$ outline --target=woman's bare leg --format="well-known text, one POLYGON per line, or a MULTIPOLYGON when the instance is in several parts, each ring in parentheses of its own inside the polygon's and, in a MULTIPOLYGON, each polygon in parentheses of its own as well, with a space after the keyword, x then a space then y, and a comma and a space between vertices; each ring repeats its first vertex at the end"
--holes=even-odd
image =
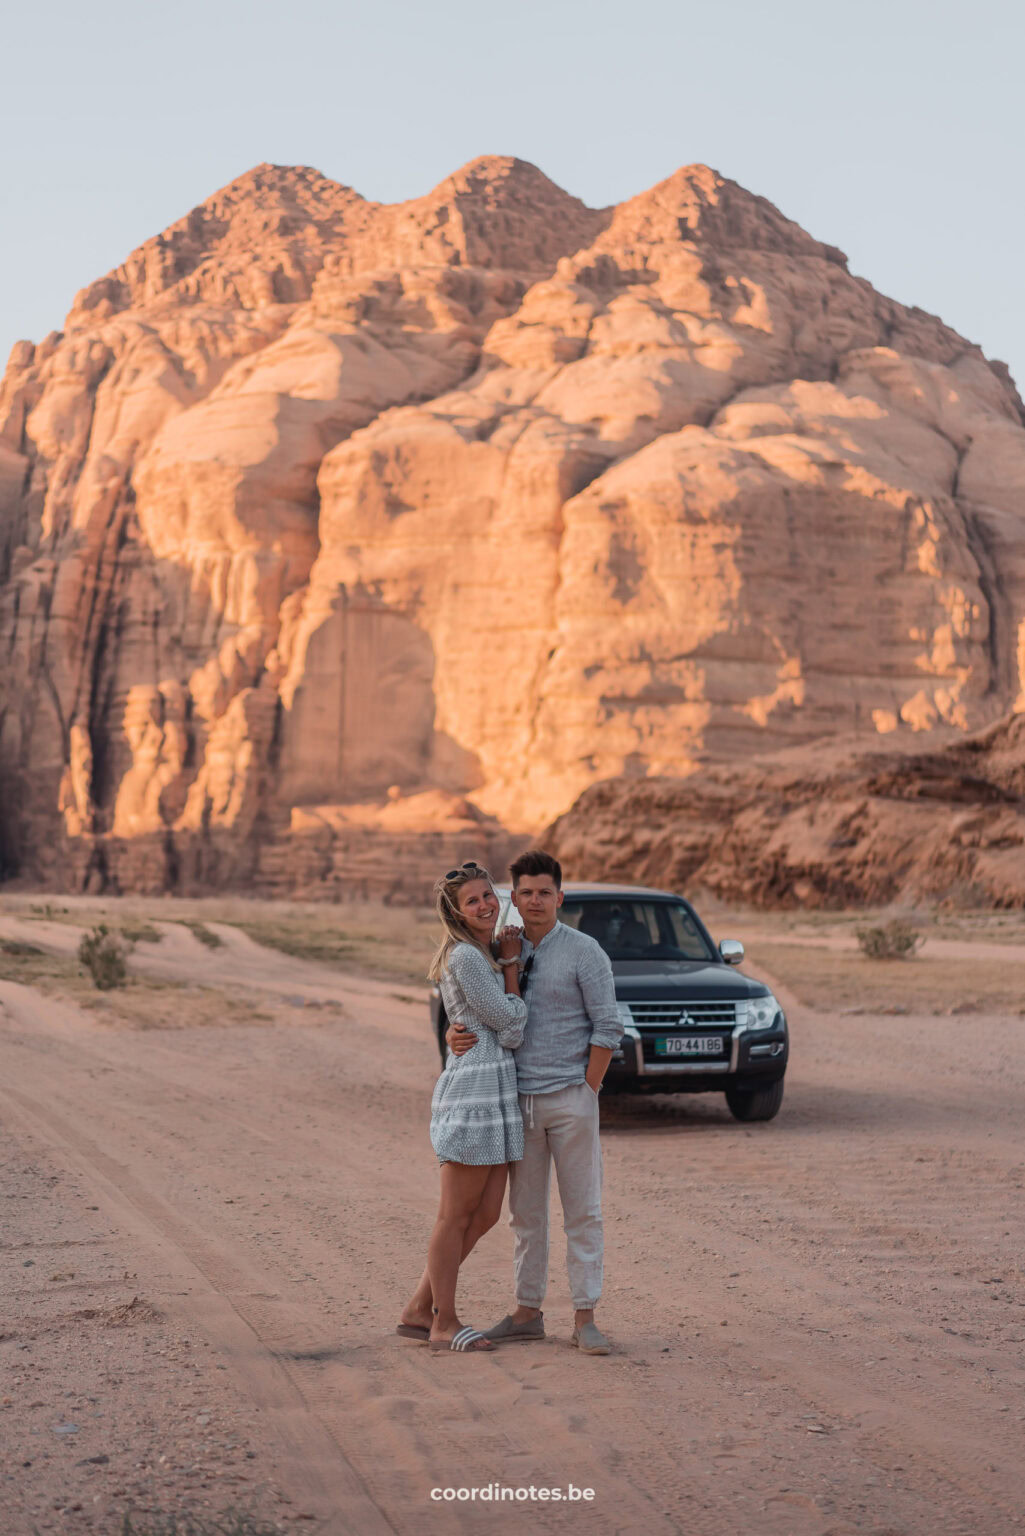
MULTIPOLYGON (((508 1177, 508 1164, 490 1167, 483 1192, 464 1235, 460 1260, 461 1264, 482 1236, 496 1224, 500 1218, 508 1177)), ((429 1272, 426 1267, 415 1291, 401 1315, 401 1321, 407 1325, 431 1327, 433 1298, 429 1272)))
POLYGON ((435 1341, 450 1340, 462 1326, 456 1312, 455 1301, 458 1274, 465 1237, 484 1190, 490 1172, 490 1168, 448 1162, 441 1167, 441 1198, 439 1212, 429 1244, 427 1266, 434 1300, 431 1339, 435 1341))
POLYGON ((482 1195, 467 1231, 466 1243, 462 1258, 466 1257, 476 1244, 500 1220, 508 1177, 508 1163, 491 1167, 482 1195))

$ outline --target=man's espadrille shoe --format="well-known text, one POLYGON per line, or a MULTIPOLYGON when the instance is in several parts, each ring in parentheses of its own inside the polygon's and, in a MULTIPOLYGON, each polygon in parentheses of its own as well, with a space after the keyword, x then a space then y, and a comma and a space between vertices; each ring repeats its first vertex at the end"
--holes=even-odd
POLYGON ((608 1355, 611 1351, 610 1343, 593 1322, 587 1322, 582 1327, 573 1329, 572 1343, 582 1352, 594 1355, 608 1355))
POLYGON ((545 1339, 545 1333, 542 1312, 537 1318, 517 1323, 510 1314, 501 1321, 485 1332, 485 1337, 497 1343, 515 1340, 524 1340, 545 1339))

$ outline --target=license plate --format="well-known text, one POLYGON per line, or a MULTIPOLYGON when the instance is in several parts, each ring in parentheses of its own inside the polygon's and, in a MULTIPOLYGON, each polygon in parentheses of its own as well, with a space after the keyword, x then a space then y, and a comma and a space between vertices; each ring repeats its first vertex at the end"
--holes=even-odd
POLYGON ((724 1055, 723 1037, 717 1036, 679 1036, 657 1037, 655 1041, 655 1054, 660 1056, 673 1055, 724 1055))

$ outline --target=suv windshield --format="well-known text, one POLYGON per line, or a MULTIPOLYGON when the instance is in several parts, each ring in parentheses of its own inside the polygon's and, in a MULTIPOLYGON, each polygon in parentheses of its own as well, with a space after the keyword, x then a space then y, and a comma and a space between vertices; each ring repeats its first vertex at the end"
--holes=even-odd
POLYGON ((627 961, 665 960, 707 960, 715 957, 689 909, 683 903, 623 897, 596 899, 567 896, 559 913, 560 920, 597 940, 612 960, 627 961))

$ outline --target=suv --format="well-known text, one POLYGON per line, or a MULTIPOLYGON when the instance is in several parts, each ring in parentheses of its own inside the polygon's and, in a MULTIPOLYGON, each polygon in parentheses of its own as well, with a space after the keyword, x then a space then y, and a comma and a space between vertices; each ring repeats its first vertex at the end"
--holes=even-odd
MULTIPOLYGON (((609 1092, 723 1092, 733 1117, 743 1121, 770 1120, 782 1104, 789 1040, 784 1011, 767 986, 732 969, 743 960, 743 945, 726 939, 717 948, 691 904, 674 894, 642 887, 572 883, 565 885, 560 920, 598 940, 611 959, 624 1033, 609 1065, 606 1081, 609 1092)), ((443 1064, 446 1059, 446 1015, 437 986, 431 997, 431 1015, 443 1064)), ((508 888, 497 888, 502 905, 498 925, 521 922, 508 888)))

